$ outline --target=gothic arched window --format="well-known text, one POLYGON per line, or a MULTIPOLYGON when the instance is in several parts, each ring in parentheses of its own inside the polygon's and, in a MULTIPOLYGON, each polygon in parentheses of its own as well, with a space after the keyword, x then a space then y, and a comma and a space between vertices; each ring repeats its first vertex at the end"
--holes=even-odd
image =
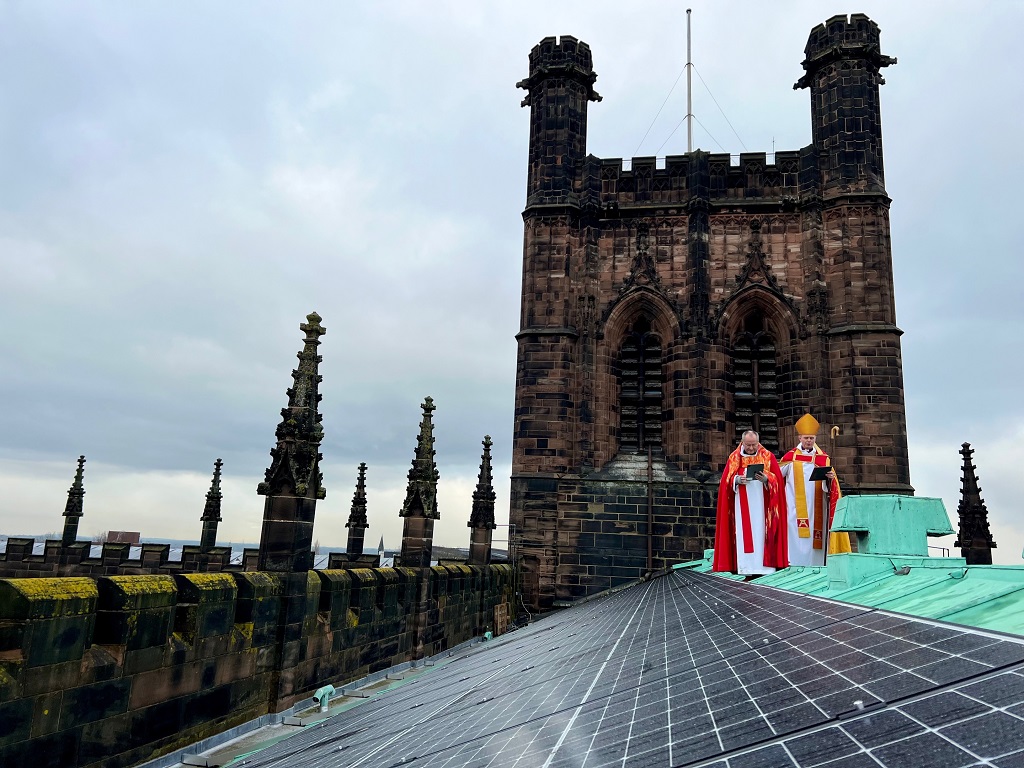
POLYGON ((762 445, 776 453, 779 448, 778 410, 779 404, 777 353, 775 341, 765 325, 763 315, 756 310, 745 318, 741 332, 737 335, 733 344, 731 359, 734 402, 734 419, 737 443, 741 438, 742 433, 751 429, 758 432, 762 445))
POLYGON ((623 341, 619 354, 620 414, 619 445, 622 452, 646 452, 647 448, 660 448, 662 435, 663 375, 660 336, 652 332, 649 320, 643 317, 635 322, 623 341))

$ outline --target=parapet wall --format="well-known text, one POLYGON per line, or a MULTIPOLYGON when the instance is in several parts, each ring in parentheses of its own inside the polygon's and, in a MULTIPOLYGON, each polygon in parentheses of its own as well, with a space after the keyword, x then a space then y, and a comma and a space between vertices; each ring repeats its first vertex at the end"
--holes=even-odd
POLYGON ((808 60, 824 56, 834 49, 840 49, 844 47, 870 47, 878 50, 880 43, 880 31, 878 25, 864 14, 853 14, 849 16, 842 14, 833 17, 813 28, 805 48, 805 54, 808 60))
POLYGON ((802 150, 776 152, 771 158, 764 152, 743 153, 737 157, 724 153, 704 154, 699 162, 692 163, 688 155, 668 156, 660 168, 654 156, 632 158, 627 171, 621 158, 588 158, 588 187, 595 199, 606 210, 611 206, 625 209, 635 206, 663 206, 684 205, 695 197, 705 196, 715 204, 722 205, 763 202, 784 205, 795 203, 800 196, 815 191, 817 185, 816 160, 808 147, 802 150))
POLYGON ((0 578, 23 578, 47 576, 79 576, 150 575, 204 572, 257 570, 258 549, 245 548, 241 563, 231 563, 231 547, 213 547, 205 551, 197 545, 185 545, 181 551, 181 557, 173 561, 170 557, 171 545, 154 543, 131 544, 104 542, 97 557, 92 555, 93 545, 86 541, 77 541, 65 547, 60 540, 46 540, 42 553, 34 554, 35 539, 29 538, 9 537, 5 551, 0 554, 0 578))
POLYGON ((508 565, 488 566, 441 566, 428 569, 365 569, 308 571, 304 592, 289 594, 284 580, 292 577, 264 572, 57 578, 0 579, 0 765, 65 766, 129 766, 184 746, 267 713, 286 709, 326 683, 338 685, 405 661, 416 661, 493 629, 495 606, 511 608, 512 572, 508 565))
POLYGON ((593 71, 592 53, 588 43, 578 41, 574 36, 564 35, 559 38, 551 37, 546 37, 537 45, 533 48, 529 56, 531 77, 537 75, 544 75, 551 71, 560 72, 564 70, 573 70, 588 74, 593 71))

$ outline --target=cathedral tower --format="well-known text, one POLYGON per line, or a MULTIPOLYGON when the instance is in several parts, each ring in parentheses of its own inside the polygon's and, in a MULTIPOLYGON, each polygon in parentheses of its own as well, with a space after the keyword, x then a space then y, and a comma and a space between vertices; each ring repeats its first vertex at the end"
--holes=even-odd
POLYGON ((722 464, 744 429, 756 429, 767 447, 780 453, 794 444, 793 421, 809 410, 830 430, 840 428, 830 450, 846 492, 910 493, 899 331, 895 324, 887 197, 884 186, 879 103, 880 69, 895 61, 880 53, 878 27, 864 15, 835 17, 811 31, 799 84, 812 92, 812 143, 800 150, 732 156, 699 151, 665 158, 601 159, 586 154, 587 103, 598 100, 590 48, 572 37, 546 38, 532 50, 524 104, 531 109, 521 325, 518 351, 511 512, 522 560, 525 599, 543 609, 638 578, 650 569, 701 556, 713 540, 715 491, 722 464))

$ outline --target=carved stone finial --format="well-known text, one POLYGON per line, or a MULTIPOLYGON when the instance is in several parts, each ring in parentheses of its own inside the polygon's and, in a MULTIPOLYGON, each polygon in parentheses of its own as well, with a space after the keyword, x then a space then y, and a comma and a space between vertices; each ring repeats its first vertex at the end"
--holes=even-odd
POLYGON ((353 496, 350 514, 346 526, 349 530, 346 551, 350 561, 356 561, 363 556, 365 530, 368 528, 367 509, 367 503, 365 485, 366 463, 360 463, 358 467, 358 476, 355 492, 353 496))
POLYGON ((365 489, 365 477, 367 466, 365 463, 360 463, 358 467, 358 475, 355 493, 353 496, 350 514, 346 527, 349 528, 359 528, 364 529, 368 527, 367 508, 367 501, 365 489))
POLYGON ((201 550, 207 552, 216 545, 216 540, 218 523, 222 521, 221 512, 222 493, 221 488, 221 471, 223 464, 221 459, 217 458, 214 465, 214 469, 210 489, 206 495, 206 501, 201 519, 203 523, 200 544, 201 550))
POLYGON ((434 519, 439 519, 436 501, 437 484, 439 477, 435 462, 432 414, 435 409, 432 398, 427 396, 421 407, 423 412, 415 455, 408 476, 407 494, 400 513, 400 517, 424 517, 434 519))
POLYGON ((988 510, 981 496, 981 491, 975 471, 977 467, 972 463, 973 451, 969 443, 964 442, 959 452, 963 458, 963 470, 961 498, 958 508, 959 530, 954 546, 961 548, 961 553, 969 565, 992 564, 991 549, 997 547, 991 536, 988 520, 988 510))
POLYGON ((206 501, 203 514, 201 520, 207 521, 207 520, 219 522, 222 520, 221 513, 221 503, 222 499, 221 484, 221 471, 223 464, 221 459, 217 458, 214 465, 214 469, 210 489, 206 495, 206 501))
POLYGON ((68 492, 68 498, 63 516, 68 517, 83 517, 83 498, 85 494, 84 485, 84 465, 86 461, 85 456, 82 455, 78 458, 76 474, 73 483, 68 492))
POLYGON ((64 513, 65 518, 62 536, 62 546, 68 546, 77 540, 78 527, 80 519, 83 515, 83 499, 85 494, 84 485, 84 465, 86 461, 85 456, 81 455, 78 460, 76 474, 72 485, 69 490, 64 513))
POLYGON ((473 494, 473 499, 471 516, 468 526, 472 528, 486 528, 493 529, 497 527, 495 522, 494 509, 496 495, 493 488, 492 479, 491 452, 492 442, 490 436, 486 435, 483 441, 483 450, 476 489, 473 494))
POLYGON ((316 499, 326 498, 318 465, 322 457, 318 450, 324 436, 318 406, 322 397, 317 390, 322 377, 317 371, 322 358, 316 351, 320 337, 326 333, 318 314, 313 311, 299 327, 305 334, 303 349, 297 355, 300 365, 292 372, 293 386, 287 390, 288 404, 281 412, 281 421, 276 430, 277 444, 271 451, 272 462, 266 473, 265 480, 258 485, 257 493, 268 496, 286 495, 316 499))

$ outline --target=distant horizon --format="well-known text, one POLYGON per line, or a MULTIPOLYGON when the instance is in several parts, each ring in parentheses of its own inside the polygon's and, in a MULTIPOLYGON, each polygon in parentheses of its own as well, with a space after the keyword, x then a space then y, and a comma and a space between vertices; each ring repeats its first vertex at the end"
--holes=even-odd
MULTIPOLYGON (((177 539, 158 537, 142 539, 139 544, 131 544, 132 547, 139 547, 143 544, 199 545, 199 539, 177 539)), ((46 541, 57 541, 61 538, 59 534, 47 538, 48 534, 31 535, 27 534, 8 534, 0 533, 0 543, 12 538, 32 539, 37 542, 46 541)), ((259 549, 259 544, 252 542, 237 542, 219 543, 215 546, 229 546, 232 550, 259 549)), ((320 545, 314 549, 320 553, 341 552, 347 553, 347 548, 329 545, 320 545)), ((469 553, 469 547, 458 547, 435 543, 432 549, 441 549, 469 553)), ((393 555, 401 553, 401 547, 391 548, 385 546, 383 553, 393 555)), ((508 555, 506 549, 492 548, 492 554, 508 555)), ((99 542, 89 539, 78 539, 79 542, 100 545, 105 542, 99 542)), ((377 549, 368 549, 364 547, 363 554, 380 551, 377 549)))

